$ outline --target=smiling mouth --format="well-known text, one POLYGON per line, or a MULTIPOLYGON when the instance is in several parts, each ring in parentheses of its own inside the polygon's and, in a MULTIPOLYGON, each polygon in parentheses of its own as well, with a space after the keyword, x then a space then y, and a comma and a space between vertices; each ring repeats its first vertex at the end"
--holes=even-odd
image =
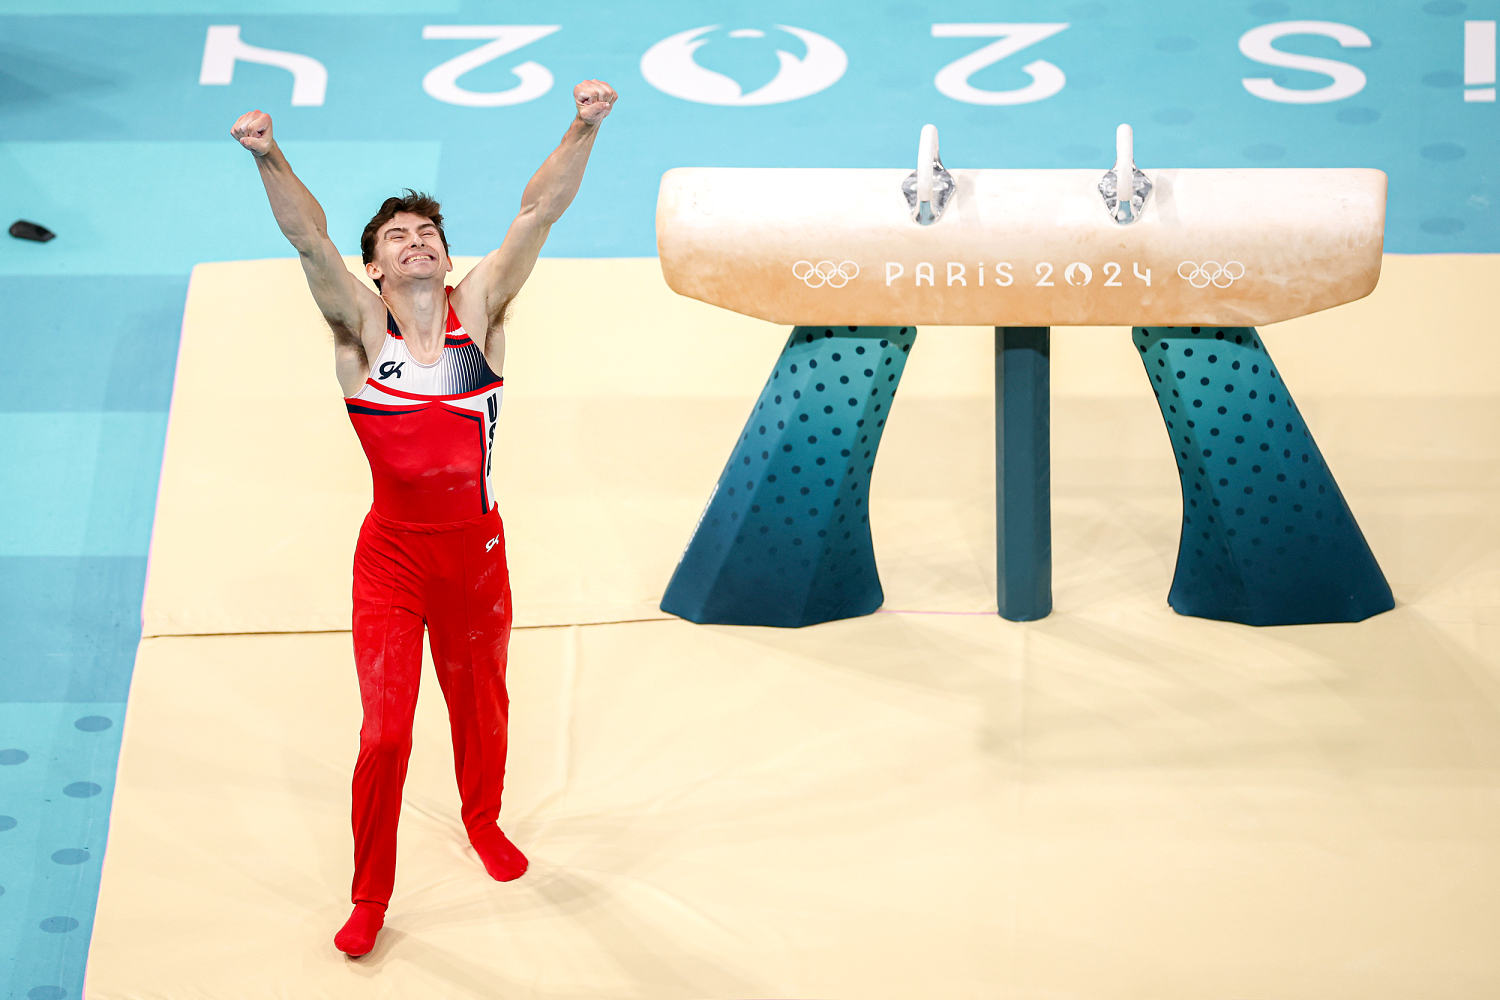
POLYGON ((425 260, 435 262, 435 256, 427 254, 419 254, 406 258, 404 262, 408 264, 414 263, 425 260))

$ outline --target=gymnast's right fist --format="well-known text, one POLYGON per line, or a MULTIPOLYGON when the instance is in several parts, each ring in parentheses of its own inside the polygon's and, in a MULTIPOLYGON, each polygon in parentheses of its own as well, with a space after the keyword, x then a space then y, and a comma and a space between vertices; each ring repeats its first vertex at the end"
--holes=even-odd
POLYGON ((243 147, 259 158, 269 154, 274 144, 272 132, 272 122, 270 116, 257 109, 242 115, 232 126, 231 135, 237 139, 243 147))

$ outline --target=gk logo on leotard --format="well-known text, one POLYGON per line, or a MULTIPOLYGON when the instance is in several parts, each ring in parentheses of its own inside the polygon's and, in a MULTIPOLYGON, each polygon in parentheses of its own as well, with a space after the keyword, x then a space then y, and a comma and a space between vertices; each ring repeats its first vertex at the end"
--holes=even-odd
POLYGON ((499 542, 499 536, 496 536, 486 543, 486 553, 490 552, 499 542))
POLYGON ((401 369, 405 362, 390 362, 388 361, 381 364, 378 376, 379 381, 392 377, 400 378, 401 374, 401 369))

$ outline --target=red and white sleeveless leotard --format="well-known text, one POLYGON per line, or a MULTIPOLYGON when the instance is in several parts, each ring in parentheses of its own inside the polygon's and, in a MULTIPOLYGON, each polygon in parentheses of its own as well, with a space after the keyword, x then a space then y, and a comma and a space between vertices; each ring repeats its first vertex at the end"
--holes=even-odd
POLYGON ((503 380, 491 370, 479 348, 465 332, 449 302, 445 343, 438 361, 424 365, 413 359, 389 311, 387 335, 378 357, 372 362, 366 383, 354 396, 346 397, 346 407, 373 472, 374 512, 389 519, 406 522, 441 523, 472 519, 489 511, 495 503, 489 475, 495 428, 502 400, 503 380))
POLYGON ((464 825, 472 840, 496 837, 508 744, 508 699, 504 679, 512 611, 502 521, 489 483, 489 464, 503 384, 462 328, 449 303, 441 356, 429 366, 415 361, 389 313, 386 337, 365 383, 345 404, 373 471, 374 503, 361 528, 352 566, 352 637, 364 716, 352 785, 352 817, 355 863, 351 900, 386 905, 394 885, 397 827, 422 661, 422 638, 426 631, 449 712, 464 825))

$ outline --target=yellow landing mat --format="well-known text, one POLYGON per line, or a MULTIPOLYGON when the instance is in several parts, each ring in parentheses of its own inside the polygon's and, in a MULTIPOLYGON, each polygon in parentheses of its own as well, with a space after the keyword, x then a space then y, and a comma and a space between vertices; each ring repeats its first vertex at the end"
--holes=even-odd
MULTIPOLYGON (((494 461, 521 626, 658 618, 661 594, 788 331, 675 296, 665 287, 655 260, 543 260, 518 302, 510 324, 506 395, 494 461)), ((349 615, 349 569, 357 525, 369 501, 369 477, 333 378, 330 342, 294 260, 200 265, 191 281, 157 510, 143 628, 152 635, 346 629, 349 615)), ((1457 583, 1451 568, 1480 572, 1492 597, 1500 587, 1494 467, 1500 447, 1478 430, 1500 426, 1500 345, 1484 291, 1500 281, 1500 257, 1387 257, 1381 284, 1369 299, 1266 329, 1266 341, 1401 601, 1457 583)), ((875 549, 890 609, 982 611, 994 608, 993 331, 957 327, 923 329, 912 352, 873 477, 870 505, 875 549)), ((1127 330, 1082 328, 1053 333, 1054 587, 1058 608, 1077 607, 1113 590, 1145 588, 1164 603, 1177 540, 1180 502, 1171 449, 1127 330)))
POLYGON ((1150 596, 1125 596, 1092 613, 1064 613, 1022 627, 988 615, 883 614, 801 630, 706 628, 668 621, 517 631, 512 645, 513 743, 503 824, 533 860, 531 872, 508 886, 489 881, 462 837, 440 693, 427 672, 403 814, 396 895, 377 950, 355 963, 334 952, 330 937, 348 913, 348 781, 357 743, 358 703, 346 635, 148 638, 137 660, 86 986, 90 1000, 156 997, 441 998, 995 998, 1117 1000, 1463 998, 1500 995, 1494 931, 1500 924, 1500 621, 1455 623, 1408 606, 1362 624, 1257 630, 1175 617, 1150 596))
POLYGON ((1258 629, 1177 617, 1166 606, 1181 513, 1172 452, 1125 330, 1057 330, 1052 343, 1054 615, 1023 626, 994 617, 993 340, 987 328, 924 329, 911 356, 872 483, 871 520, 887 611, 803 630, 705 628, 662 618, 656 602, 787 331, 671 296, 652 261, 542 261, 513 317, 496 466, 521 626, 512 638, 513 751, 503 823, 534 862, 517 884, 491 883, 462 839, 441 699, 428 675, 404 809, 397 893, 378 950, 350 963, 330 945, 349 905, 348 799, 359 708, 347 634, 207 635, 347 629, 350 554, 370 485, 332 375, 329 344, 292 260, 201 266, 191 284, 158 505, 150 574, 87 978, 89 998, 749 998, 1120 1000, 1453 998, 1500 996, 1500 851, 1500 438, 1500 344, 1483 309, 1500 258, 1390 258, 1370 299, 1266 330, 1266 340, 1396 593, 1398 608, 1361 624, 1258 629), (238 310, 244 287, 257 289, 256 311, 238 310))

